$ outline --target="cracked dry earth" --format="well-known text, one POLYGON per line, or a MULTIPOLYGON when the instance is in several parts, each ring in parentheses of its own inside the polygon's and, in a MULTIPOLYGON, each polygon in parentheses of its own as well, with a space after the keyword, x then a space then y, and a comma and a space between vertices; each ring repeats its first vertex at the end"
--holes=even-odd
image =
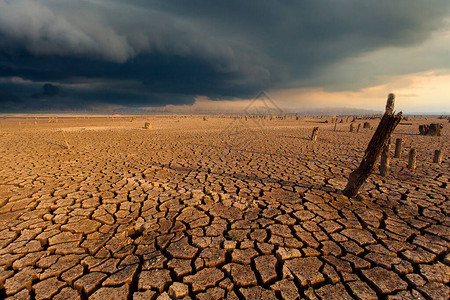
MULTIPOLYGON (((390 176, 384 178, 375 173, 367 180, 358 199, 349 199, 341 194, 349 173, 358 165, 374 129, 364 129, 351 133, 346 119, 335 128, 330 119, 296 118, 263 120, 210 117, 154 116, 137 118, 133 123, 127 118, 70 118, 8 119, 0 119, 0 298, 13 299, 385 299, 448 299, 450 273, 449 126, 445 124, 443 137, 417 136, 418 125, 438 121, 434 119, 409 118, 413 125, 399 124, 392 138, 402 137, 405 142, 402 159, 393 158, 390 176), (407 153, 412 145, 418 149, 417 170, 407 170, 407 153), (443 145, 443 164, 432 164, 433 153, 443 145), (314 126, 320 126, 318 140, 313 142, 308 139, 314 126), (146 120, 151 120, 153 130, 142 129, 146 120), (66 149, 65 138, 71 148, 66 149)), ((379 120, 369 120, 375 128, 379 120)))

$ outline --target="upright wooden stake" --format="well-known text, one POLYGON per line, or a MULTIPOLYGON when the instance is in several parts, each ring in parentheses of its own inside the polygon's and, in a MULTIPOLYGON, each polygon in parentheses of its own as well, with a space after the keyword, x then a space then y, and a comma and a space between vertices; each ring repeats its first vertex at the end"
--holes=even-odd
POLYGON ((350 125, 350 132, 353 132, 354 126, 352 122, 350 125))
POLYGON ((387 176, 390 169, 390 139, 387 144, 384 148, 381 154, 380 171, 381 176, 385 177, 386 176, 387 176))
POLYGON ((337 119, 334 126, 334 131, 336 131, 337 125, 337 119))
POLYGON ((361 186, 374 170, 374 169, 382 151, 387 144, 393 131, 399 123, 402 117, 402 113, 401 112, 394 116, 394 106, 395 94, 389 94, 384 115, 381 120, 366 150, 363 158, 359 167, 350 174, 348 182, 343 192, 347 197, 356 197, 361 186))
POLYGON ((361 126, 361 125, 362 124, 358 124, 357 131, 358 134, 361 126))
POLYGON ((314 127, 311 137, 311 138, 312 141, 316 141, 317 139, 317 138, 319 127, 314 127))
POLYGON ((64 138, 65 144, 67 149, 70 150, 71 149, 65 134, 63 130, 62 133, 64 138))
POLYGON ((408 168, 411 170, 415 170, 416 168, 416 164, 417 152, 415 148, 412 148, 409 153, 409 159, 408 168))
POLYGON ((395 158, 399 158, 401 157, 402 149, 402 140, 401 138, 397 138, 396 141, 395 148, 395 152, 394 156, 395 158))
POLYGON ((433 161, 434 163, 441 164, 442 162, 443 157, 443 153, 442 150, 435 150, 433 161))

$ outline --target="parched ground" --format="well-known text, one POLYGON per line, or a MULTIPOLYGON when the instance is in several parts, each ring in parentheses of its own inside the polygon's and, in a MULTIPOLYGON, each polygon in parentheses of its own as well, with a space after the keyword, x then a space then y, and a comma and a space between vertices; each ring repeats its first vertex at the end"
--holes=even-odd
MULTIPOLYGON (((357 199, 349 199, 341 194, 349 174, 359 163, 374 129, 362 129, 351 133, 348 117, 335 128, 331 118, 239 119, 226 117, 171 116, 141 116, 133 121, 124 117, 20 118, 0 119, 0 299, 167 299, 171 298, 208 299, 448 299, 450 272, 450 223, 449 178, 450 156, 449 123, 435 118, 411 118, 398 126, 393 137, 404 140, 402 159, 392 158, 392 170, 388 177, 380 177, 378 171, 371 176, 357 199), (418 136, 418 124, 439 122, 444 124, 444 135, 440 137, 418 136), (407 168, 408 153, 412 146, 418 149, 417 169, 412 171, 407 168), (445 154, 441 165, 432 163, 434 150, 441 148, 445 154), (318 140, 314 142, 308 139, 314 126, 320 127, 318 140), (142 128, 148 119, 152 122, 152 130, 142 128)), ((356 120, 355 131, 366 120, 356 120)), ((379 119, 369 121, 375 128, 379 119)))

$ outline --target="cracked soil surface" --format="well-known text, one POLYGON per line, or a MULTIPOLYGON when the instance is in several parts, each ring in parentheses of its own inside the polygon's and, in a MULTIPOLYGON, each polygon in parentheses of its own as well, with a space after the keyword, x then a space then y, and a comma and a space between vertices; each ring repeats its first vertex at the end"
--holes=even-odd
MULTIPOLYGON (((0 298, 13 299, 365 299, 448 299, 450 274, 449 125, 445 124, 443 137, 418 136, 418 125, 446 121, 435 118, 412 118, 397 127, 392 139, 402 138, 404 142, 402 158, 391 158, 391 173, 382 178, 377 171, 369 178, 356 200, 341 195, 349 174, 357 166, 375 129, 360 128, 359 132, 349 132, 350 120, 345 118, 335 128, 331 118, 239 119, 228 117, 176 116, 141 116, 132 121, 125 117, 3 118, 0 122, 0 298), (410 147, 418 148, 417 169, 413 172, 407 168, 410 147), (442 147, 444 155, 442 164, 432 163, 434 151, 442 147), (309 141, 312 130, 319 126, 318 141, 309 141), (152 123, 152 130, 142 128, 149 119, 152 123)), ((355 125, 368 121, 375 128, 380 119, 355 120, 355 125)))

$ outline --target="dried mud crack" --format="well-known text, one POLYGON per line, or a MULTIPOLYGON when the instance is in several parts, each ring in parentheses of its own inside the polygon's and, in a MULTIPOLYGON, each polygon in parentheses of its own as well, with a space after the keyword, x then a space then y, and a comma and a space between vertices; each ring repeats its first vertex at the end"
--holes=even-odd
MULTIPOLYGON (((357 133, 348 131, 349 123, 327 123, 322 120, 289 118, 265 120, 263 138, 233 137, 245 140, 246 148, 223 140, 223 131, 233 120, 228 117, 209 117, 207 128, 201 117, 166 116, 152 118, 152 130, 141 129, 147 118, 139 117, 133 124, 126 118, 63 118, 58 125, 44 120, 22 119, 20 129, 16 119, 0 119, 3 134, 0 138, 0 243, 0 298, 11 299, 383 299, 448 299, 450 295, 450 227, 449 176, 450 152, 447 126, 440 138, 415 135, 416 126, 402 126, 393 134, 418 148, 418 164, 415 171, 408 171, 406 158, 392 159, 391 173, 386 177, 372 175, 358 198, 350 199, 341 193, 351 170, 355 168, 373 131, 364 127, 357 133), (432 150, 442 146, 444 155, 442 164, 432 164, 432 150), (64 134, 72 148, 66 150, 61 135, 56 134, 60 127, 73 128, 64 134), (321 126, 317 141, 308 140, 312 129, 317 123, 321 126), (81 130, 96 127, 107 128, 100 130, 81 130)), ((418 117, 410 119, 413 124, 424 122, 418 117)))

